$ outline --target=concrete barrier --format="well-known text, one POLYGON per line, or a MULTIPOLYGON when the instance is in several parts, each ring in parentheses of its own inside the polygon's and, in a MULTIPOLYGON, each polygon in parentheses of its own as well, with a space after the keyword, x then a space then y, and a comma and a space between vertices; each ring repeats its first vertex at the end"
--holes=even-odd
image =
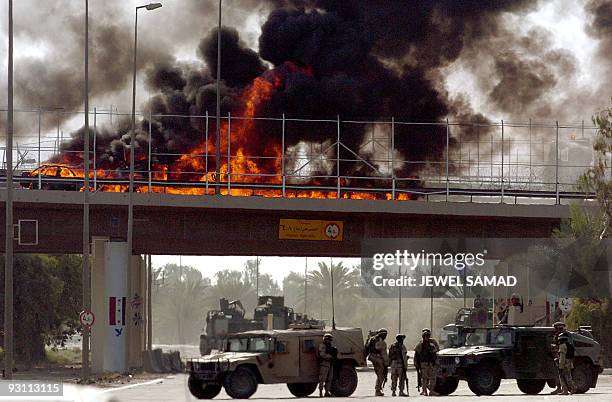
POLYGON ((163 352, 162 349, 155 349, 151 351, 143 351, 142 353, 143 367, 144 371, 154 373, 176 373, 184 371, 184 365, 181 359, 179 351, 163 352))
POLYGON ((177 373, 180 372, 184 371, 183 363, 182 362, 180 356, 180 352, 178 351, 173 351, 169 353, 170 360, 170 364, 172 368, 172 371, 177 373))
POLYGON ((153 373, 161 373, 162 371, 158 365, 156 363, 153 351, 142 351, 143 370, 146 372, 153 373))
POLYGON ((162 365, 161 365, 165 373, 166 372, 172 372, 172 368, 170 360, 170 356, 169 353, 163 353, 162 351, 161 362, 162 360, 162 365))

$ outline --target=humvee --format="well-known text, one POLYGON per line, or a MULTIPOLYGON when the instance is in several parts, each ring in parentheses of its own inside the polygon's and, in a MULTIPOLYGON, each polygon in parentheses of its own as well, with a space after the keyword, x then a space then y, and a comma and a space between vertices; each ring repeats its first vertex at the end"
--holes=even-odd
MULTIPOLYGON (((551 388, 555 386, 558 371, 555 365, 552 348, 554 333, 554 327, 532 327, 500 326, 489 328, 465 328, 458 326, 456 335, 448 338, 450 346, 438 352, 436 391, 444 396, 456 391, 459 380, 466 380, 471 391, 477 395, 491 395, 499 388, 501 379, 516 379, 518 388, 525 394, 537 394, 543 390, 547 383, 551 388)), ((573 377, 578 393, 583 393, 596 386, 598 376, 603 370, 603 358, 600 344, 594 340, 589 331, 582 329, 576 332, 570 332, 575 351, 573 377)))
POLYGON ((334 365, 334 378, 330 393, 338 397, 349 397, 357 387, 357 378, 356 367, 366 366, 362 331, 358 328, 340 328, 326 331, 319 328, 296 328, 283 330, 259 330, 242 332, 228 336, 223 351, 200 358, 188 360, 187 367, 189 372, 188 387, 193 396, 199 399, 211 399, 218 395, 222 387, 230 397, 242 399, 248 398, 255 393, 259 384, 286 383, 289 390, 295 397, 305 397, 311 394, 317 389, 319 369, 317 351, 324 334, 329 331, 334 337, 333 345, 338 349, 337 360, 334 365))

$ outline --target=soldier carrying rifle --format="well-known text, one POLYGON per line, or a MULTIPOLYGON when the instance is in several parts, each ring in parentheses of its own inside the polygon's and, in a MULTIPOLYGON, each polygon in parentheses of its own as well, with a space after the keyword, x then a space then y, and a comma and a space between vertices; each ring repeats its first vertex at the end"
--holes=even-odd
POLYGON ((391 384, 392 396, 397 396, 396 391, 398 384, 399 379, 399 396, 409 396, 409 391, 407 373, 407 367, 408 361, 407 350, 403 342, 406 336, 402 334, 398 334, 396 337, 396 342, 389 347, 389 354, 391 373, 391 384), (408 393, 403 393, 405 388, 408 393))
MULTIPOLYGON (((433 396, 438 395, 434 390, 436 378, 434 369, 437 355, 439 348, 438 344, 435 340, 431 338, 431 330, 427 328, 422 330, 422 341, 417 344, 415 348, 415 353, 414 362, 419 379, 422 379, 422 390, 420 394, 426 396, 433 396)), ((421 381, 420 380, 417 387, 421 387, 421 381)))
POLYGON ((368 359, 372 362, 377 378, 375 388, 375 396, 384 396, 382 390, 387 379, 389 363, 389 357, 387 351, 387 346, 385 341, 388 331, 382 328, 377 331, 376 335, 369 338, 366 345, 366 352, 368 355, 368 359))
POLYGON ((319 397, 327 397, 331 396, 330 391, 333 378, 333 364, 337 357, 337 349, 332 345, 333 337, 330 333, 326 333, 323 337, 323 342, 320 343, 318 348, 319 366, 319 397), (325 390, 325 394, 323 394, 323 390, 325 390))

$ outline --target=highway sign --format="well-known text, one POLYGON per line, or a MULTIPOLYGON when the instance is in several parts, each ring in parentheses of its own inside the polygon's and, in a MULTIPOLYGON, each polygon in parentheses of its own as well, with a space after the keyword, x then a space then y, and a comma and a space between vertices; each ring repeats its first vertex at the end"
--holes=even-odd
POLYGON ((79 314, 79 320, 82 326, 87 328, 91 328, 93 325, 95 321, 95 316, 92 311, 87 310, 83 311, 79 314))
POLYGON ((343 240, 343 221, 337 221, 313 220, 301 219, 280 219, 279 226, 279 240, 290 240, 341 241, 343 240))

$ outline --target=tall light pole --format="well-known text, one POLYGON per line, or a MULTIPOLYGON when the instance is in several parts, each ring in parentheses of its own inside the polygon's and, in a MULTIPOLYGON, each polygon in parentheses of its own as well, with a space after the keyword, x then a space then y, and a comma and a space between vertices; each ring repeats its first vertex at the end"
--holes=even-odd
POLYGON ((222 0, 219 0, 218 14, 217 53, 217 63, 216 86, 216 153, 215 194, 220 194, 220 161, 221 157, 220 152, 220 138, 221 134, 220 125, 221 103, 220 91, 221 69, 221 35, 222 13, 222 0))
POLYGON ((128 247, 128 258, 127 267, 130 266, 132 253, 133 229, 133 201, 134 179, 134 159, 135 141, 136 119, 136 86, 137 64, 137 39, 138 11, 143 8, 149 11, 162 7, 162 3, 151 3, 146 5, 136 7, 135 12, 134 39, 133 64, 133 77, 132 100, 132 128, 130 138, 130 162, 129 185, 128 219, 127 243, 128 247))
POLYGON ((7 194, 5 208, 6 212, 5 223, 5 294, 4 317, 4 375, 6 379, 12 379, 13 357, 13 173, 12 168, 13 130, 13 1, 8 0, 8 81, 7 85, 8 89, 7 126, 6 154, 7 194))
MULTIPOLYGON (((88 11, 89 13, 89 1, 85 0, 85 69, 84 74, 85 78, 84 93, 84 147, 83 152, 84 174, 84 188, 83 192, 84 196, 83 211, 83 227, 82 284, 82 301, 83 311, 89 311, 91 308, 90 286, 91 286, 90 278, 89 257, 90 253, 89 246, 89 238, 90 234, 89 225, 89 161, 90 159, 89 152, 90 145, 89 136, 89 50, 88 11)), ((85 385, 89 379, 90 372, 89 361, 89 348, 90 330, 87 326, 83 326, 82 331, 82 381, 85 385)))

